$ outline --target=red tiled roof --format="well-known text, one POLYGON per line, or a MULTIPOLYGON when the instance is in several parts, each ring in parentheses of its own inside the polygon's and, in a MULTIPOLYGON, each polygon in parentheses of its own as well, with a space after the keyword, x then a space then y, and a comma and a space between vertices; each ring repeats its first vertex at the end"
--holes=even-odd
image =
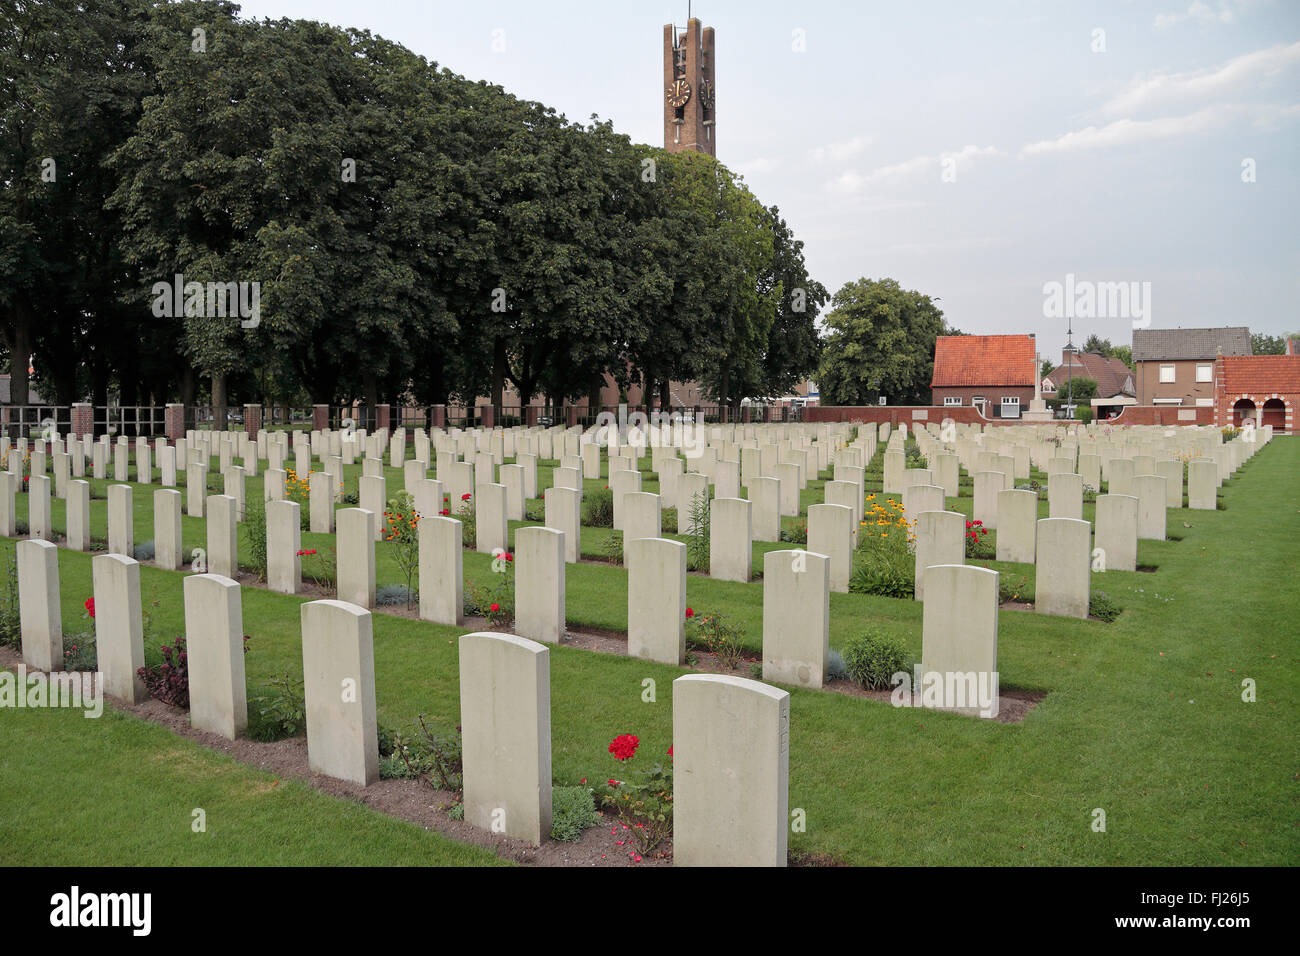
POLYGON ((1037 374, 1035 338, 1028 335, 968 335, 964 336, 941 336, 936 339, 934 368, 931 387, 1034 386, 1037 374))
POLYGON ((1057 367, 1045 377, 1050 380, 1059 388, 1069 377, 1084 377, 1093 379, 1097 384, 1097 396, 1106 398, 1121 394, 1134 394, 1132 389, 1124 393, 1124 385, 1133 374, 1122 361, 1116 358, 1108 358, 1096 353, 1077 353, 1072 356, 1073 373, 1065 363, 1057 367))
POLYGON ((1267 394, 1300 393, 1300 356, 1288 355, 1256 355, 1252 356, 1224 356, 1222 388, 1229 397, 1241 394, 1267 394))

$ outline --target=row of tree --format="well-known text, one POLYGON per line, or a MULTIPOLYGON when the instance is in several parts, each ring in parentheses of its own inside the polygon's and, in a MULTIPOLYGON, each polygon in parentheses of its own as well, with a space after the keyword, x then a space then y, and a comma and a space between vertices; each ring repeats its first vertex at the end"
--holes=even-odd
POLYGON ((106 403, 111 389, 125 405, 209 399, 214 403, 458 402, 486 394, 499 404, 507 381, 523 399, 583 400, 610 375, 667 404, 670 381, 699 380, 712 400, 736 405, 743 396, 779 395, 816 370, 822 353, 816 321, 828 292, 807 275, 802 248, 775 206, 765 207, 728 169, 706 156, 635 145, 605 122, 577 123, 492 85, 468 81, 379 36, 310 22, 241 20, 226 0, 156 4, 147 0, 14 0, 0 7, 0 305, 15 404, 27 403, 29 355, 46 399, 106 403), (198 314, 156 316, 154 285, 178 275, 187 283, 257 282, 261 298, 255 323, 198 314))

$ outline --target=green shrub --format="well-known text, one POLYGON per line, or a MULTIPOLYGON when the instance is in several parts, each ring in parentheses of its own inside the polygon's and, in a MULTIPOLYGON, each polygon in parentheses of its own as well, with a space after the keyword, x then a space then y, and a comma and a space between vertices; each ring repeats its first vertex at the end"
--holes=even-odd
POLYGON ((16 550, 6 552, 0 572, 0 645, 7 645, 17 648, 21 647, 21 634, 18 595, 16 550))
POLYGON ((805 521, 797 521, 789 527, 783 527, 780 532, 780 540, 783 542, 790 542, 800 544, 807 544, 807 525, 805 521))
POLYGON ((894 506, 873 505, 865 516, 865 522, 859 529, 859 542, 857 556, 849 584, 850 591, 881 596, 910 599, 914 596, 915 580, 915 558, 912 542, 911 528, 903 518, 896 516, 894 506))
POLYGON ((94 634, 88 632, 63 634, 64 660, 63 669, 67 671, 97 671, 97 655, 94 634))
POLYGON ((594 804, 593 791, 585 786, 557 787, 552 789, 552 817, 551 838, 564 842, 575 842, 579 840, 583 830, 597 825, 599 819, 594 804))
POLYGON ((265 503, 256 496, 245 501, 244 518, 240 528, 249 546, 250 568, 257 573, 259 579, 265 580, 267 569, 267 529, 265 503))
POLYGON ((1113 622, 1123 610, 1105 591, 1093 591, 1090 596, 1089 607, 1089 614, 1104 622, 1113 622))
POLYGON ((710 509, 707 491, 693 495, 690 505, 687 532, 687 565, 689 570, 707 572, 710 566, 710 509))
POLYGON ((391 606, 402 605, 409 606, 417 596, 417 592, 412 591, 407 585, 386 585, 376 591, 375 606, 391 606))
POLYGON ((276 692, 252 698, 248 701, 250 721, 247 734, 250 739, 266 742, 294 737, 305 729, 305 702, 303 680, 286 673, 282 677, 274 678, 269 682, 276 692))
POLYGON ((904 644, 897 639, 885 635, 876 629, 850 640, 844 647, 842 653, 845 670, 849 678, 865 688, 877 690, 889 688, 892 674, 910 669, 910 659, 904 644))
POLYGON ((594 527, 613 527, 613 495, 611 490, 607 487, 593 492, 583 492, 581 524, 594 527))
POLYGON ((826 674, 827 679, 840 679, 847 678, 848 674, 843 657, 839 651, 832 649, 828 652, 826 674))

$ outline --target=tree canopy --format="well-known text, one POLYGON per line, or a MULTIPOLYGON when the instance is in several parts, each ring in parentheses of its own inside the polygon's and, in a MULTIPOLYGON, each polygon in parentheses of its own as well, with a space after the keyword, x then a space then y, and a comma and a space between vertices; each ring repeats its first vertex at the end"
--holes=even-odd
POLYGON ((35 356, 35 380, 59 404, 116 393, 125 405, 209 399, 214 403, 463 402, 513 386, 522 398, 584 399, 609 375, 622 385, 644 384, 649 401, 669 402, 669 381, 699 380, 708 398, 737 405, 743 397, 782 394, 816 368, 821 355, 817 319, 828 293, 807 274, 801 245, 777 208, 761 203, 737 176, 710 157, 637 145, 597 118, 583 125, 485 82, 471 82, 381 37, 313 22, 244 20, 226 0, 157 4, 144 0, 18 0, 0 9, 0 312, 17 405, 28 400, 27 356, 35 356), (203 284, 257 283, 261 303, 254 323, 201 314, 153 315, 153 286, 177 277, 203 284))
POLYGON ((936 337, 960 332, 948 329, 942 312, 928 296, 914 290, 904 290, 895 279, 861 279, 847 283, 834 295, 825 322, 828 333, 824 340, 823 356, 817 379, 823 404, 833 405, 856 405, 875 404, 881 395, 891 404, 929 404, 936 337))

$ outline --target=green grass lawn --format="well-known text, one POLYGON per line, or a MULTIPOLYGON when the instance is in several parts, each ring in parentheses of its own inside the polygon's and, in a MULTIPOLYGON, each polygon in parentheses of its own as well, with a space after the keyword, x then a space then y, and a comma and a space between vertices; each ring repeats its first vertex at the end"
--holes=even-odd
MULTIPOLYGON (((1155 573, 1109 572, 1093 579, 1125 608, 1113 625, 1004 610, 1000 616, 999 663, 1002 685, 1050 692, 1022 724, 1001 724, 802 689, 791 689, 790 807, 807 811, 808 832, 791 835, 793 851, 827 853, 854 864, 1279 865, 1300 860, 1296 621, 1300 603, 1290 579, 1300 560, 1300 442, 1282 437, 1266 447, 1222 488, 1223 511, 1170 510, 1169 531, 1183 540, 1139 543, 1138 563, 1159 566, 1155 573), (1242 702, 1241 680, 1257 681, 1258 703, 1242 702), (1107 832, 1092 831, 1093 809, 1106 810, 1107 832)), ((290 842, 313 828, 335 834, 295 849, 294 862, 386 862, 451 854, 429 833, 305 790, 292 798, 321 809, 290 822, 249 783, 220 792, 248 829, 267 823, 260 840, 212 842, 206 856, 184 858, 193 788, 244 775, 215 754, 198 753, 204 772, 167 777, 150 754, 192 748, 161 730, 121 716, 91 722, 57 713, 2 711, 0 773, 19 784, 0 792, 0 818, 9 862, 35 861, 37 838, 47 848, 51 821, 62 821, 60 845, 104 862, 272 862, 271 832, 290 842), (160 836, 154 817, 164 810, 184 818, 175 845, 160 836), (112 841, 95 830, 111 818, 112 841), (405 857, 389 849, 406 840, 405 857)), ((613 773, 607 744, 616 733, 637 733, 647 755, 661 755, 671 743, 671 681, 685 669, 557 646, 551 650, 553 771, 559 785, 613 773), (641 700, 645 677, 657 681, 657 702, 641 700)), ((448 728, 458 722, 457 629, 377 613, 373 621, 379 722, 405 731, 420 713, 448 728)), ((274 676, 302 670, 297 599, 249 587, 243 596, 250 698, 274 676)), ((901 637, 916 657, 921 651, 921 607, 917 602, 852 594, 831 596, 831 645, 836 648, 871 625, 901 637)), ((572 624, 625 629, 627 574, 620 566, 584 563, 567 567, 567 613, 572 624)), ((688 604, 728 615, 748 629, 748 643, 757 649, 761 639, 761 581, 746 585, 688 576, 688 604)), ((146 607, 154 602, 152 646, 182 631, 181 575, 144 566, 141 575, 146 607)), ((91 592, 89 555, 60 551, 65 632, 89 627, 81 605, 91 592)), ((136 486, 136 542, 151 538, 152 489, 136 486)), ((398 582, 397 565, 381 543, 377 575, 380 585, 398 582)), ((465 553, 466 578, 487 579, 490 556, 465 553)), ((202 521, 186 518, 185 547, 202 545, 202 521)), ((1033 580, 1032 566, 979 563, 1033 580)), ((92 501, 95 535, 104 536, 104 501, 92 501)), ((970 513, 969 485, 947 506, 970 513)), ((822 475, 804 494, 805 504, 821 501, 822 475)), ((304 535, 304 548, 333 543, 330 536, 304 535)), ((386 469, 390 492, 402 486, 400 469, 386 469)), ((603 535, 602 529, 584 529, 584 551, 603 535)), ((539 468, 539 488, 549 486, 550 461, 539 468)), ((62 502, 53 502, 54 525, 62 529, 62 502)), ((261 496, 260 479, 248 481, 248 494, 261 496)), ((657 490, 649 472, 642 489, 657 490)))

